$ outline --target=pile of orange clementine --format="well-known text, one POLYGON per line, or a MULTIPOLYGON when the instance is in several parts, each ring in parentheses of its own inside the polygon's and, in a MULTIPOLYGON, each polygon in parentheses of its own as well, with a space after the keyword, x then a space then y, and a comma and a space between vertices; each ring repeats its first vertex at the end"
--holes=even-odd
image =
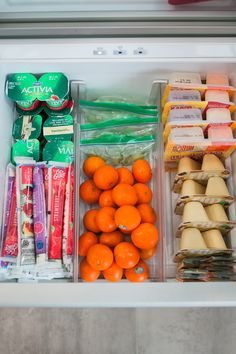
POLYGON ((83 218, 84 227, 87 231, 80 236, 79 243, 79 255, 84 257, 80 264, 80 275, 83 280, 91 282, 96 280, 102 274, 105 279, 114 282, 121 280, 123 276, 130 281, 135 282, 142 282, 149 278, 149 266, 143 261, 150 258, 154 255, 158 241, 158 231, 154 224, 156 221, 156 215, 155 211, 150 204, 152 200, 152 192, 147 183, 152 179, 152 171, 148 161, 140 159, 135 161, 132 166, 132 173, 127 167, 114 168, 113 166, 106 164, 102 158, 94 156, 86 159, 83 165, 83 171, 88 178, 80 185, 80 198, 86 203, 90 205, 98 203, 98 207, 89 209, 85 214, 83 218))

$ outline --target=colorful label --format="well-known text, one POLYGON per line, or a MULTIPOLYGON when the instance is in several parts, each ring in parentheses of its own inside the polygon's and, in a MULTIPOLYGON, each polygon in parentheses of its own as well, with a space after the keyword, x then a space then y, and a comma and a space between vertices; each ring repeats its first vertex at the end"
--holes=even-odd
POLYGON ((175 162, 175 166, 182 157, 187 156, 192 158, 199 159, 203 157, 206 153, 210 153, 214 152, 218 156, 224 160, 230 156, 232 152, 236 150, 236 139, 229 141, 222 142, 216 143, 212 143, 212 140, 206 139, 200 142, 192 142, 186 143, 184 140, 179 142, 178 143, 170 140, 165 144, 164 158, 165 162, 170 163, 175 162))
POLYGON ((43 102, 39 102, 39 105, 36 107, 32 109, 21 109, 16 103, 16 110, 19 115, 20 116, 24 116, 29 115, 34 116, 40 113, 43 109, 43 102))
POLYGON ((20 217, 19 224, 20 228, 21 248, 20 261, 21 265, 35 264, 35 249, 34 234, 33 211, 33 165, 21 165, 17 166, 17 170, 19 178, 19 189, 20 187, 19 196, 19 211, 20 217))
POLYGON ((164 130, 163 137, 164 143, 166 143, 169 137, 171 130, 175 128, 184 128, 201 127, 205 136, 207 136, 208 131, 209 127, 214 126, 227 126, 231 127, 232 130, 236 129, 236 122, 232 120, 233 121, 225 122, 216 122, 216 123, 204 121, 183 121, 167 123, 164 130))
POLYGON ((3 230, 1 244, 1 250, 2 248, 6 238, 8 225, 9 224, 9 220, 11 208, 11 204, 13 192, 13 188, 15 180, 15 170, 13 166, 9 165, 7 168, 7 178, 6 187, 4 207, 4 211, 3 230))
POLYGON ((66 107, 67 107, 69 100, 67 95, 65 98, 61 99, 58 98, 58 96, 55 96, 50 99, 46 101, 46 105, 51 109, 54 110, 60 110, 66 107))
POLYGON ((68 175, 68 180, 66 188, 66 197, 64 215, 63 241, 63 260, 65 264, 66 262, 66 257, 67 255, 71 256, 72 255, 73 243, 73 234, 74 212, 74 171, 72 163, 71 165, 70 163, 68 175))
POLYGON ((32 101, 17 101, 16 104, 20 109, 25 110, 27 111, 36 109, 40 104, 40 101, 39 100, 36 100, 32 101))
POLYGON ((71 115, 68 115, 64 117, 49 117, 45 122, 43 128, 43 132, 44 136, 48 141, 55 140, 71 140, 73 136, 73 119, 71 115))
POLYGON ((49 259, 62 259, 62 251, 63 231, 64 209, 66 193, 66 188, 68 172, 68 167, 50 167, 49 178, 50 193, 49 202, 50 213, 49 232, 49 248, 48 255, 49 259))
POLYGON ((68 163, 73 162, 74 158, 74 146, 73 142, 69 141, 62 141, 58 140, 60 141, 52 141, 47 143, 44 148, 43 153, 43 160, 48 161, 64 162, 68 163))
POLYGON ((64 98, 67 94, 69 89, 69 85, 67 77, 61 73, 52 73, 46 73, 41 76, 37 79, 33 74, 27 73, 21 73, 9 74, 7 77, 7 85, 6 90, 9 98, 15 101, 33 101, 36 99, 43 101, 51 99, 60 99, 64 98))
POLYGON ((36 161, 40 160, 39 159, 40 153, 40 145, 38 140, 36 139, 31 139, 29 140, 20 140, 15 143, 12 147, 11 154, 12 163, 15 163, 15 158, 18 157, 31 157, 36 161))
POLYGON ((32 116, 28 115, 26 116, 22 116, 20 117, 14 122, 12 134, 14 139, 19 140, 23 140, 36 139, 40 136, 41 132, 42 122, 42 118, 40 115, 32 116))
POLYGON ((43 169, 43 176, 44 188, 45 194, 46 210, 46 214, 48 210, 48 178, 49 180, 48 171, 48 166, 45 165, 43 169))
POLYGON ((189 83, 175 83, 177 84, 171 83, 173 84, 167 84, 162 97, 162 106, 164 107, 172 90, 194 90, 200 92, 201 96, 204 97, 204 95, 207 90, 211 90, 224 91, 228 93, 231 98, 236 90, 236 88, 232 87, 233 86, 213 85, 207 85, 203 84, 199 85, 189 83))
POLYGON ((57 117, 60 116, 62 117, 68 115, 72 112, 73 106, 73 101, 70 99, 65 107, 64 106, 59 109, 53 109, 46 105, 46 103, 45 102, 44 110, 49 116, 53 116, 57 117))
POLYGON ((194 101, 184 101, 180 102, 167 102, 164 107, 162 115, 162 122, 164 125, 168 122, 169 112, 174 109, 192 108, 196 108, 200 109, 204 117, 204 114, 205 116, 207 110, 211 108, 226 108, 230 110, 230 114, 234 112, 236 108, 236 105, 230 102, 228 103, 217 102, 213 102, 201 101, 202 102, 194 101))
POLYGON ((16 181, 14 178, 14 182, 12 192, 10 211, 8 225, 7 224, 6 236, 5 241, 3 245, 2 256, 5 257, 9 256, 15 258, 18 256, 18 226, 17 207, 16 186, 16 181))
POLYGON ((33 172, 33 187, 34 185, 33 194, 33 210, 34 230, 35 240, 36 254, 46 254, 46 237, 47 233, 46 226, 46 212, 45 193, 43 179, 43 171, 44 165, 35 165, 33 172))

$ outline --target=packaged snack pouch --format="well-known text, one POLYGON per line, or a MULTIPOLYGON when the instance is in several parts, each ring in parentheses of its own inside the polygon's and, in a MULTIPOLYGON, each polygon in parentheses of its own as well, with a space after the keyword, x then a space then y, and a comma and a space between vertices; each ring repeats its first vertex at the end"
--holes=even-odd
POLYGON ((46 249, 47 227, 46 202, 45 197, 45 190, 43 180, 43 176, 44 164, 36 164, 33 170, 33 213, 34 231, 35 243, 36 257, 37 263, 45 262, 46 258, 46 249))
POLYGON ((7 168, 6 185, 5 191, 4 212, 3 225, 1 241, 1 256, 11 261, 12 262, 16 261, 18 253, 18 223, 17 216, 16 193, 16 189, 15 168, 13 165, 9 164, 7 168))
POLYGON ((48 213, 48 165, 45 163, 44 162, 43 175, 44 190, 45 194, 45 199, 46 213, 48 213))
POLYGON ((22 265, 28 265, 35 264, 35 240, 34 231, 33 208, 33 172, 35 165, 35 161, 31 159, 23 158, 17 158, 16 161, 17 164, 16 169, 16 179, 17 199, 18 221, 18 245, 20 253, 18 258, 18 262, 22 265))
POLYGON ((63 238, 63 263, 69 265, 67 264, 71 264, 72 260, 73 242, 73 235, 74 227, 73 229, 74 215, 74 170, 72 162, 69 166, 68 173, 68 178, 66 188, 66 197, 65 204, 64 217, 63 238))
POLYGON ((55 162, 50 162, 48 168, 48 228, 48 260, 62 260, 63 229, 64 214, 64 210, 66 197, 66 188, 68 176, 68 164, 55 162))

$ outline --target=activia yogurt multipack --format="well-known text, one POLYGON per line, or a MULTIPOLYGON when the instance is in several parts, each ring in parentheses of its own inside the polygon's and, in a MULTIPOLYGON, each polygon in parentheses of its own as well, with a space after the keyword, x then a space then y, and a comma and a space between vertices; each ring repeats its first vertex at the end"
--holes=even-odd
POLYGON ((16 109, 19 114, 25 113, 26 114, 39 114, 43 109, 47 111, 47 114, 50 114, 50 111, 55 111, 59 112, 63 111, 62 116, 65 109, 65 114, 69 114, 71 112, 73 105, 72 101, 69 95, 69 82, 67 77, 62 73, 54 72, 51 72, 40 75, 36 75, 29 73, 15 73, 7 75, 6 88, 6 95, 12 100, 16 102, 16 109))

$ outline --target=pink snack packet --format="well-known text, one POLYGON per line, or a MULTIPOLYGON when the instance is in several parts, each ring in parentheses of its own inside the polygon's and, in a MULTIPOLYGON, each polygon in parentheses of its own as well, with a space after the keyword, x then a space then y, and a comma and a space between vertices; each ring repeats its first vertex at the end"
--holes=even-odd
POLYGON ((17 198, 18 220, 18 246, 20 250, 20 265, 26 265, 35 264, 35 244, 34 233, 33 210, 33 170, 36 162, 31 159, 20 158, 16 160, 17 164, 16 169, 17 193, 17 198))
POLYGON ((46 213, 47 213, 48 207, 48 166, 46 165, 44 165, 43 172, 44 189, 45 193, 46 209, 46 213))
POLYGON ((48 219, 49 217, 48 226, 48 259, 53 260, 62 260, 63 227, 64 215, 64 210, 66 195, 66 188, 68 173, 68 164, 55 162, 56 163, 51 162, 48 169, 49 175, 48 174, 49 179, 48 200, 48 219))
POLYGON ((35 165, 33 172, 33 216, 34 226, 35 244, 37 260, 37 263, 42 263, 40 262, 46 261, 46 248, 47 226, 47 219, 46 210, 45 193, 43 179, 44 164, 39 163, 35 165))
POLYGON ((69 166, 68 173, 68 179, 66 187, 66 196, 64 212, 64 217, 63 238, 63 262, 64 264, 71 263, 72 258, 73 242, 73 233, 74 229, 73 225, 74 219, 74 170, 72 162, 69 166))
POLYGON ((11 164, 10 163, 7 167, 6 178, 5 189, 4 202, 3 221, 3 225, 1 237, 1 255, 4 243, 6 238, 9 221, 11 206, 13 192, 13 188, 15 179, 15 167, 11 164))
POLYGON ((13 182, 11 198, 10 209, 7 226, 5 238, 3 241, 2 256, 4 257, 8 257, 15 258, 16 261, 16 259, 18 255, 18 223, 17 206, 16 185, 16 180, 14 177, 14 182, 13 182))

